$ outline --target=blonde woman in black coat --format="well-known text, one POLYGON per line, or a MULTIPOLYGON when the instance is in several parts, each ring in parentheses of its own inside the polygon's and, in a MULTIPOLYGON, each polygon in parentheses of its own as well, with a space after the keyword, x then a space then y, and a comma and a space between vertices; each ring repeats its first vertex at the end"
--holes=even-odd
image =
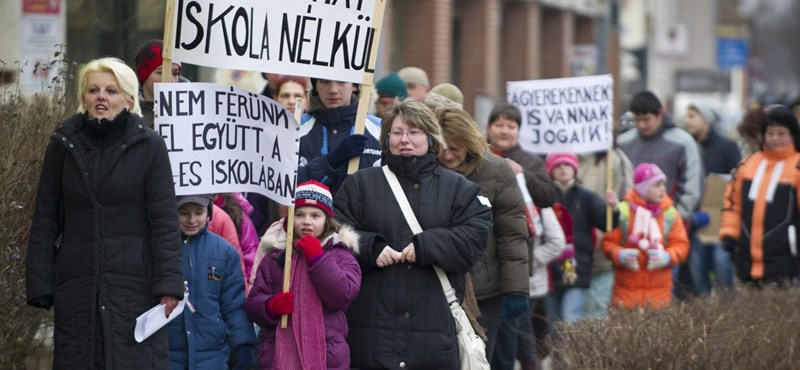
POLYGON ((143 124, 137 97, 138 83, 135 73, 117 58, 103 58, 89 62, 81 71, 78 88, 79 112, 62 123, 52 135, 45 155, 37 196, 28 249, 26 279, 27 304, 44 309, 54 307, 54 369, 168 369, 167 332, 162 329, 140 344, 134 341, 135 318, 160 302, 171 312, 183 294, 180 236, 175 211, 175 196, 169 159, 164 140, 143 124))

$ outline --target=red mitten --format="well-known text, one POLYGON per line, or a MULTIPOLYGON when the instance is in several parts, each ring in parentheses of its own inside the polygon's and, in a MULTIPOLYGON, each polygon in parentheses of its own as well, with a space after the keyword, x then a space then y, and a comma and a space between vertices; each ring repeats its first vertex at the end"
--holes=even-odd
POLYGON ((297 243, 297 247, 302 250, 308 261, 310 261, 323 253, 321 243, 316 237, 309 235, 305 235, 299 239, 297 243))
POLYGON ((293 292, 283 292, 276 295, 272 298, 267 301, 267 308, 268 312, 274 315, 278 316, 292 313, 293 305, 293 292))

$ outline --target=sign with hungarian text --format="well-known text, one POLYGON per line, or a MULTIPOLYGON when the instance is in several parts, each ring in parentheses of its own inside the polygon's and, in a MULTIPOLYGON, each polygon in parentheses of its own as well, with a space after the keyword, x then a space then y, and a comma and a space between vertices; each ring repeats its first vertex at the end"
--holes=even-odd
POLYGON ((524 150, 535 153, 586 153, 607 150, 613 145, 613 82, 610 75, 593 76, 551 79, 507 82, 507 101, 521 111, 521 122, 518 143, 524 150))
POLYGON ((257 192, 287 206, 292 205, 296 180, 300 132, 299 125, 292 114, 275 101, 264 96, 231 86, 208 83, 156 83, 155 87, 154 128, 164 139, 169 153, 176 195, 205 194, 232 192, 257 192))
POLYGON ((220 68, 231 68, 280 74, 297 75, 361 83, 365 72, 375 72, 367 66, 377 30, 373 26, 373 13, 376 0, 178 0, 175 15, 174 43, 172 56, 175 61, 220 68))

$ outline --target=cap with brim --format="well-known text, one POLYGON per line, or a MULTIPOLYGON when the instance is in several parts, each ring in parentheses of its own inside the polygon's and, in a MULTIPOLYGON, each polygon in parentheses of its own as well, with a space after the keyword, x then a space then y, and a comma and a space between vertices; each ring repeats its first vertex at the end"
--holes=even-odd
POLYGON ((200 194, 196 195, 178 196, 176 200, 176 204, 177 208, 179 208, 187 204, 195 204, 203 206, 203 207, 208 206, 211 201, 212 197, 210 194, 200 194))

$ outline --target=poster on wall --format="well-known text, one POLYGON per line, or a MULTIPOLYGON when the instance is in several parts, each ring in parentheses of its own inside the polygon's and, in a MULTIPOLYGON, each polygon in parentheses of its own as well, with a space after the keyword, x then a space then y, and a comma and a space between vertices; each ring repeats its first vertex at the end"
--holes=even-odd
POLYGON ((56 62, 56 52, 60 51, 65 43, 65 8, 62 0, 22 0, 22 14, 20 20, 21 29, 20 36, 20 55, 21 69, 19 80, 21 90, 26 93, 36 93, 45 90, 58 73, 59 66, 56 62))

